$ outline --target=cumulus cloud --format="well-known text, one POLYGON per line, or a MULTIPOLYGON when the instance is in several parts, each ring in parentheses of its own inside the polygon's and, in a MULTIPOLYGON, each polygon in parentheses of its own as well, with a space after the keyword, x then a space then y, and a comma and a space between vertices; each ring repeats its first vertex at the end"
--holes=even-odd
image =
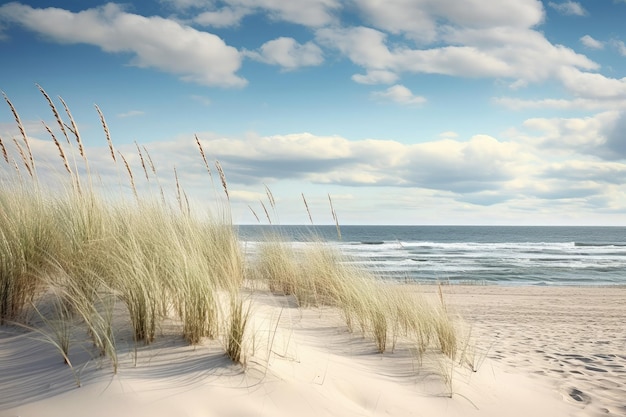
POLYGON ((323 54, 321 49, 311 41, 304 44, 299 44, 295 39, 286 37, 281 37, 264 43, 257 51, 247 51, 246 55, 251 58, 268 64, 281 66, 284 70, 291 70, 306 66, 315 66, 323 63, 323 54))
POLYGON ((437 40, 441 31, 439 23, 460 27, 482 28, 508 26, 513 27, 531 27, 543 21, 543 8, 541 2, 536 0, 529 0, 494 2, 486 2, 478 0, 473 0, 464 3, 464 7, 459 7, 458 1, 450 0, 390 0, 383 2, 375 0, 365 0, 354 3, 367 20, 376 28, 395 34, 404 34, 423 43, 429 43, 437 40))
POLYGON ((371 94, 375 99, 392 101, 400 104, 411 105, 416 105, 425 103, 427 101, 426 98, 420 96, 416 96, 405 86, 396 84, 383 91, 378 91, 371 94))
POLYGON ((394 55, 385 44, 386 34, 378 30, 360 26, 362 27, 340 28, 325 28, 321 29, 316 32, 316 39, 322 44, 328 47, 335 48, 348 57, 354 63, 370 70, 388 70, 393 67, 394 55))
POLYGON ((561 3, 549 2, 548 5, 563 15, 582 16, 588 15, 587 14, 586 10, 582 7, 580 3, 571 1, 567 1, 561 3))
POLYGON ((531 109, 543 109, 547 108, 565 110, 582 110, 621 109, 626 108, 626 77, 619 79, 610 78, 600 74, 580 71, 572 68, 561 68, 559 76, 566 88, 577 97, 572 99, 555 99, 551 98, 532 100, 507 97, 499 97, 492 99, 495 103, 514 110, 531 109))
POLYGON ((218 28, 236 26, 240 23, 241 19, 251 12, 250 10, 243 8, 235 8, 226 7, 213 11, 206 11, 199 14, 193 18, 193 22, 205 26, 209 26, 218 28))
POLYGON ((214 34, 200 31, 171 20, 159 17, 146 17, 125 12, 120 6, 110 3, 103 6, 74 13, 63 9, 50 7, 39 9, 17 3, 10 3, 0 7, 0 14, 5 20, 19 24, 29 30, 45 36, 50 40, 61 43, 83 43, 97 46, 108 53, 129 53, 133 55, 131 64, 140 67, 149 67, 178 75, 182 80, 210 86, 240 87, 246 84, 246 80, 236 75, 241 63, 240 53, 214 34))
POLYGON ((623 41, 615 39, 614 39, 612 40, 611 41, 611 45, 617 50, 619 54, 626 57, 626 45, 623 41))
POLYGON ((410 145, 388 140, 370 140, 351 141, 339 136, 324 137, 307 134, 231 139, 210 138, 202 140, 204 148, 217 153, 229 175, 229 179, 248 186, 279 182, 287 179, 327 186, 348 186, 360 188, 387 187, 411 190, 431 190, 458 201, 487 206, 515 200, 516 204, 550 200, 601 198, 609 186, 616 183, 614 176, 626 172, 626 164, 618 162, 605 162, 586 155, 579 146, 602 145, 586 143, 608 118, 599 117, 596 121, 534 119, 524 125, 524 129, 541 133, 534 142, 521 135, 510 141, 503 141, 487 135, 477 135, 465 141, 448 138, 410 145), (563 149, 580 149, 579 159, 565 159, 558 163, 559 153, 553 150, 558 146, 563 149), (563 134, 568 135, 566 144, 555 142, 563 134))
POLYGON ((584 36, 580 38, 581 43, 586 47, 592 49, 603 49, 604 47, 604 43, 595 39, 589 35, 584 35, 584 36))
MULTIPOLYGON (((407 0, 392 0, 383 3, 372 0, 364 0, 356 5, 371 26, 342 27, 338 26, 326 27, 316 31, 316 39, 320 45, 337 50, 355 64, 365 69, 365 74, 356 74, 351 77, 355 82, 367 84, 395 84, 403 74, 439 74, 457 77, 490 78, 508 82, 511 89, 518 89, 556 79, 578 100, 584 100, 589 108, 607 108, 610 102, 624 99, 623 89, 624 81, 599 74, 600 66, 596 62, 566 46, 552 43, 536 27, 544 21, 543 3, 533 0, 501 2, 496 5, 488 2, 477 2, 468 8, 459 8, 455 1, 407 0), (419 42, 410 44, 391 34, 403 35, 419 42)), ((552 3, 563 11, 581 14, 584 10, 577 2, 552 3)), ((586 34, 580 40, 587 48, 601 48, 603 43, 586 34)), ((613 41, 610 45, 626 54, 626 49, 620 41, 613 41)), ((553 101, 548 105, 562 105, 553 101)))
MULTIPOLYGON (((463 28, 450 28, 443 37, 450 45, 426 49, 412 49, 405 46, 388 46, 387 35, 379 30, 363 27, 350 28, 325 28, 317 31, 316 38, 321 44, 338 49, 354 63, 372 72, 377 71, 395 74, 404 73, 428 73, 464 77, 504 78, 514 80, 518 86, 530 82, 541 82, 551 78, 561 78, 564 70, 598 70, 598 64, 566 47, 552 44, 540 33, 529 29, 509 27, 497 27, 485 29, 463 28)), ((356 77, 357 81, 365 78, 356 77)))
POLYGON ((338 136, 322 137, 309 134, 293 134, 284 136, 254 137, 243 139, 201 139, 205 152, 218 155, 224 166, 228 167, 229 177, 246 184, 274 181, 285 178, 305 180, 316 183, 358 186, 384 186, 415 187, 460 192, 494 189, 498 183, 515 177, 517 171, 516 162, 525 159, 524 155, 515 144, 501 142, 489 136, 478 135, 465 142, 448 139, 412 145, 403 144, 395 141, 373 140, 350 141, 338 136))
POLYGON ((604 99, 626 99, 626 77, 619 79, 610 78, 600 74, 580 71, 574 68, 561 68, 560 73, 560 77, 564 85, 575 95, 587 98, 604 99))
MULTIPOLYGON (((341 3, 337 0, 300 0, 296 1, 288 0, 224 0, 223 2, 232 10, 236 10, 250 12, 261 11, 267 13, 270 18, 289 22, 311 27, 319 27, 336 22, 335 12, 340 9, 341 3)), ((208 8, 212 6, 212 1, 204 7, 208 8)), ((207 15, 212 19, 216 15, 207 15)), ((174 0, 177 1, 193 1, 191 0, 174 0)))
POLYGON ((548 177, 558 178, 564 181, 572 182, 595 183, 605 183, 621 185, 626 179, 626 165, 622 163, 598 161, 574 160, 568 161, 549 164, 545 169, 543 174, 548 177))
MULTIPOLYGON (((329 189, 337 190, 349 186, 354 194, 377 195, 382 192, 393 194, 394 204, 400 204, 402 198, 412 194, 412 200, 401 202, 404 209, 417 201, 436 207, 446 203, 460 202, 482 207, 494 206, 502 210, 528 210, 536 215, 540 209, 558 211, 559 200, 581 205, 589 210, 606 209, 608 202, 626 177, 626 151, 622 132, 626 131, 626 117, 616 112, 605 112, 586 118, 529 119, 505 140, 486 135, 476 135, 466 140, 457 138, 450 132, 443 132, 441 139, 409 144, 388 140, 350 140, 340 136, 319 136, 308 133, 267 136, 248 134, 243 137, 226 137, 202 132, 198 134, 207 156, 219 159, 226 173, 232 204, 245 208, 263 197, 263 184, 270 184, 274 192, 284 184, 295 180, 308 190, 318 190, 324 197, 329 189)), ((192 136, 145 144, 160 175, 160 183, 168 190, 175 190, 172 165, 176 163, 179 180, 190 196, 207 194, 207 173, 192 136)), ((105 146, 87 149, 91 168, 104 181, 119 182, 119 178, 105 146)), ((49 161, 48 165, 40 164, 40 169, 48 169, 56 161, 56 174, 64 171, 51 140, 39 140, 33 137, 31 144, 38 160, 49 161)), ((141 172, 141 163, 133 144, 123 144, 116 146, 126 157, 132 169, 141 172)), ((136 178, 139 190, 148 192, 152 184, 136 178)), ((19 158, 9 142, 9 153, 19 158)), ((173 193, 166 191, 166 198, 175 198, 173 193)), ((614 201, 617 210, 623 203, 614 201)))
POLYGON ((356 74, 352 76, 352 80, 358 83, 365 84, 390 84, 394 82, 399 78, 398 75, 390 71, 378 70, 371 70, 364 74, 356 74))
POLYGON ((623 132, 626 127, 626 118, 623 111, 606 111, 592 116, 572 118, 534 118, 526 120, 522 126, 525 133, 515 131, 510 132, 509 136, 534 147, 537 151, 548 150, 551 155, 555 157, 559 156, 564 158, 575 159, 575 154, 579 158, 590 158, 595 161, 599 159, 607 161, 626 160, 626 137, 623 132))
POLYGON ((224 0, 219 2, 222 7, 216 7, 216 1, 210 0, 160 0, 162 2, 170 5, 182 15, 187 17, 191 16, 191 20, 198 24, 216 27, 225 27, 238 25, 243 17, 257 13, 261 13, 273 20, 293 23, 310 27, 319 27, 337 22, 336 12, 342 8, 340 0, 224 0))
POLYGON ((612 156, 618 159, 626 159, 626 111, 618 112, 612 123, 607 123, 604 127, 603 132, 606 137, 606 147, 612 152, 612 156))
POLYGON ((195 8, 205 6, 208 4, 212 3, 212 0, 159 0, 160 3, 166 4, 171 6, 177 9, 182 9, 182 10, 190 8, 195 8))

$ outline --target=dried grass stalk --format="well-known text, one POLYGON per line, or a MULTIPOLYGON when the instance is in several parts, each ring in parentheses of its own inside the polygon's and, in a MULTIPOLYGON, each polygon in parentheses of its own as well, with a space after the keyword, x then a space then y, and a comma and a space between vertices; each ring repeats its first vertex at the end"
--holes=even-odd
POLYGON ((130 183, 134 194, 137 199, 138 195, 137 190, 135 185, 134 176, 130 167, 126 159, 122 153, 118 151, 119 156, 121 157, 124 164, 129 175, 130 183))
POLYGON ((143 170, 145 175, 145 177, 148 182, 150 181, 149 178, 144 158, 140 148, 136 141, 135 140, 136 149, 137 149, 141 164, 143 170))
POLYGON ((194 135, 195 137, 196 142, 199 149, 200 154, 202 158, 208 173, 212 181, 212 173, 207 160, 206 155, 203 148, 201 143, 197 135, 194 135))
POLYGON ((23 163, 32 179, 33 173, 30 166, 27 158, 23 149, 15 138, 13 137, 12 139, 21 158, 23 163))
POLYGON ((78 145, 79 152, 81 156, 87 164, 87 159, 85 153, 83 143, 75 121, 65 101, 60 97, 58 98, 61 102, 67 115, 68 116, 72 127, 66 126, 74 135, 78 145))
POLYGON ((302 197, 308 216, 310 221, 312 225, 314 224, 312 218, 310 210, 306 199, 303 193, 302 192, 302 197))
POLYGON ((115 155, 115 153, 107 123, 102 112, 97 104, 94 104, 95 107, 99 115, 103 129, 105 133, 106 139, 109 147, 110 153, 114 162, 117 162, 115 155))
POLYGON ((267 209, 263 201, 260 201, 260 203, 265 213, 267 219, 270 225, 272 222, 267 209))
POLYGON ((335 223, 338 236, 339 240, 341 240, 341 232, 338 220, 335 209, 334 209, 332 201, 330 194, 328 194, 328 197, 330 205, 332 216, 335 223))
POLYGON ((148 160, 149 165, 154 175, 157 176, 157 174, 155 166, 151 157, 150 154, 145 146, 143 146, 144 151, 148 160))
POLYGON ((264 184, 265 191, 271 206, 274 211, 276 209, 275 202, 273 195, 271 191, 268 186, 264 184))
POLYGON ((256 219, 259 224, 260 222, 260 220, 257 214, 253 208, 249 205, 248 206, 248 207, 256 219))
POLYGON ((177 173, 176 167, 174 167, 174 172, 176 185, 177 193, 177 199, 181 212, 183 209, 182 204, 181 189, 179 179, 177 173))
POLYGON ((35 84, 39 90, 43 95, 47 101, 60 128, 65 137, 68 144, 70 144, 69 136, 68 135, 63 122, 54 104, 49 96, 43 88, 39 84, 35 84))
POLYGON ((3 141, 1 137, 0 138, 0 146, 3 157, 8 165, 10 163, 9 160, 8 153, 5 146, 3 141))
MULTIPOLYGON (((33 177, 35 168, 35 163, 29 141, 25 131, 24 127, 18 114, 14 106, 6 94, 3 91, 2 94, 9 107, 13 115, 21 135, 26 147, 28 154, 28 159, 26 159, 23 149, 20 149, 20 153, 29 173, 31 177, 33 177)), ((16 144, 17 146, 17 141, 14 140, 16 144)))
POLYGON ((216 168, 220 177, 221 182, 225 193, 228 200, 230 200, 227 184, 226 178, 223 170, 218 160, 216 160, 215 163, 216 168))
POLYGON ((70 168, 70 166, 62 147, 60 143, 50 128, 46 123, 42 121, 43 124, 45 128, 51 136, 56 146, 63 161, 65 169, 71 175, 69 176, 73 176, 73 174, 70 168))

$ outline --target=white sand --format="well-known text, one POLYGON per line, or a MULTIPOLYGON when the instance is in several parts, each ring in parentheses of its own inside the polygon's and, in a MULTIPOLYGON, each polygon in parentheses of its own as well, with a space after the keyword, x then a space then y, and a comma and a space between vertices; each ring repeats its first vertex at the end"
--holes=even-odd
POLYGON ((139 348, 136 367, 132 345, 119 338, 120 370, 115 376, 107 359, 93 358, 76 342, 70 355, 83 385, 77 389, 71 372, 53 347, 11 327, 0 327, 0 416, 443 416, 569 416, 626 415, 626 326, 626 288, 450 287, 445 289, 448 301, 470 324, 477 343, 477 360, 481 365, 477 373, 457 367, 454 371, 452 399, 440 375, 443 362, 428 354, 420 364, 404 342, 392 353, 376 354, 372 340, 348 332, 338 313, 330 309, 299 310, 288 304, 288 299, 266 295, 256 295, 252 327, 254 354, 249 357, 246 369, 229 361, 215 342, 196 347, 186 346, 166 328, 153 346, 139 348))

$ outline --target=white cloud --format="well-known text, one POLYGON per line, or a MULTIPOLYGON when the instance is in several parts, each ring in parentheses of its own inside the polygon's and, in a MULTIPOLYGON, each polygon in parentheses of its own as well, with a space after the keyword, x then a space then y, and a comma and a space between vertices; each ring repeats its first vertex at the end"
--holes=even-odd
POLYGON ((587 14, 586 10, 582 7, 580 3, 571 1, 565 1, 567 2, 559 3, 549 2, 548 5, 563 15, 582 16, 588 15, 587 14))
MULTIPOLYGON (((561 158, 565 164, 572 160, 588 160, 598 164, 593 166, 603 165, 598 158, 608 161, 626 160, 626 143, 623 132, 626 127, 626 113, 615 111, 606 111, 589 117, 569 118, 534 118, 526 120, 523 124, 526 134, 515 131, 509 132, 508 136, 535 148, 538 155, 542 150, 547 153, 542 159, 561 158)), ((614 181, 607 177, 604 182, 614 181)), ((607 162, 608 166, 615 166, 607 162)))
POLYGON ((365 84, 390 84, 398 80, 398 75, 390 71, 378 70, 370 70, 365 74, 356 74, 352 76, 352 80, 358 83, 365 84))
POLYGON ((206 11, 199 14, 193 18, 193 22, 202 25, 220 28, 225 27, 237 26, 243 17, 250 13, 250 10, 242 8, 233 8, 225 7, 216 11, 206 11))
MULTIPOLYGON (((251 217, 247 206, 265 198, 262 183, 269 184, 283 208, 299 214, 302 207, 299 191, 294 192, 290 185, 296 181, 315 211, 316 197, 322 204, 329 189, 333 196, 346 193, 346 186, 359 204, 346 200, 338 209, 344 219, 350 210, 368 211, 371 220, 384 204, 381 197, 365 203, 364 197, 384 194, 394 202, 394 210, 422 216, 424 207, 446 207, 456 220, 461 210, 470 222, 481 222, 488 207, 494 207, 492 214, 516 211, 510 219, 522 223, 524 209, 533 215, 528 221, 536 224, 540 212, 563 220, 564 201, 570 210, 591 214, 609 210, 606 202, 612 201, 610 210, 625 210, 624 203, 613 198, 626 174, 626 148, 616 141, 626 122, 626 118, 616 112, 604 112, 588 118, 530 119, 506 140, 478 134, 466 140, 457 140, 451 132, 444 132, 442 139, 408 144, 387 140, 351 140, 338 136, 317 136, 309 133, 269 136, 221 137, 214 134, 198 133, 206 154, 219 159, 226 172, 234 213, 244 212, 251 217), (284 207, 292 199, 294 205, 284 207), (613 159, 602 160, 603 155, 613 159)), ((175 191, 172 168, 175 163, 180 181, 192 200, 198 196, 204 208, 209 198, 215 198, 207 184, 208 177, 192 136, 183 139, 144 144, 149 150, 168 198, 174 199, 175 191)), ((42 171, 63 174, 63 166, 51 141, 31 138, 31 144, 42 171)), ((91 168, 106 182, 118 183, 119 179, 106 147, 87 148, 91 168)), ((139 174, 142 168, 133 144, 115 146, 123 153, 134 171, 139 174)), ((141 193, 155 187, 136 174, 137 186, 141 193)), ((289 217, 289 221, 307 221, 303 210, 302 217, 289 217)), ((443 213, 439 208, 432 221, 441 221, 443 213)))
POLYGON ((168 4, 185 16, 193 16, 191 20, 198 24, 216 27, 225 27, 238 25, 243 17, 251 14, 260 13, 264 14, 271 19, 303 25, 309 27, 320 27, 338 22, 335 13, 342 8, 342 3, 338 0, 223 0, 219 2, 212 0, 159 0, 163 3, 168 4), (222 7, 215 7, 218 2, 222 7))
POLYGON ((460 27, 482 28, 507 26, 512 27, 531 27, 543 21, 543 10, 542 3, 537 0, 527 0, 492 2, 487 2, 479 0, 471 0, 463 3, 463 7, 459 7, 458 1, 452 0, 388 0, 384 2, 376 0, 362 0, 354 3, 374 27, 396 34, 402 33, 421 42, 429 43, 437 40, 442 29, 440 25, 446 26, 450 25, 460 27))
POLYGON ((224 2, 235 8, 242 8, 250 10, 262 10, 270 15, 270 17, 276 19, 312 27, 319 27, 333 23, 336 19, 333 13, 341 7, 341 3, 337 0, 300 0, 296 1, 290 0, 225 0, 224 2))
POLYGON ((131 110, 126 112, 117 114, 117 117, 122 118, 126 118, 140 116, 145 114, 145 112, 140 110, 131 110))
MULTIPOLYGON (((520 171, 518 165, 528 158, 526 154, 517 144, 502 142, 488 136, 478 135, 465 142, 448 139, 410 145, 388 140, 370 140, 351 141, 338 136, 325 137, 305 133, 280 136, 256 137, 251 136, 244 139, 222 138, 206 139, 205 135, 199 135, 206 153, 217 156, 227 171, 229 180, 242 184, 258 184, 280 180, 284 178, 315 183, 354 186, 386 186, 413 187, 460 192, 467 190, 488 190, 496 188, 496 184, 513 179, 520 171)), ((170 160, 183 150, 178 144, 160 144, 159 154, 167 155, 170 160)), ((199 161, 193 169, 202 168, 199 161)))
POLYGON ((202 95, 196 95, 198 94, 194 95, 191 95, 190 98, 195 101, 204 106, 208 106, 211 105, 212 102, 210 98, 202 95))
POLYGON ((593 49, 603 49, 604 47, 604 43, 595 39, 589 35, 584 35, 584 36, 580 38, 581 43, 588 48, 593 49))
POLYGON ((349 58, 354 63, 370 70, 388 70, 393 67, 394 55, 385 44, 386 36, 383 32, 374 29, 363 27, 355 27, 351 28, 327 28, 321 29, 316 32, 316 38, 320 43, 337 49, 349 58))
POLYGON ((446 131, 439 134, 439 137, 443 139, 455 139, 460 136, 458 134, 458 133, 451 131, 446 131))
POLYGON ((426 98, 420 96, 416 96, 405 86, 396 84, 383 91, 379 91, 372 93, 372 96, 377 99, 388 100, 401 104, 410 105, 422 104, 426 102, 426 98))
MULTIPOLYGON (((622 93, 624 81, 599 74, 600 65, 569 47, 552 43, 534 27, 543 21, 544 13, 542 3, 536 0, 501 2, 496 5, 491 2, 477 2, 474 8, 455 8, 450 0, 393 0, 383 3, 366 0, 357 4, 362 12, 380 30, 370 27, 327 27, 316 31, 316 39, 321 45, 336 49, 357 65, 365 69, 367 73, 352 75, 355 82, 370 84, 396 83, 403 74, 412 73, 440 74, 458 77, 491 78, 508 83, 511 89, 518 89, 557 79, 577 100, 586 100, 586 105, 595 108, 603 108, 624 97, 622 93), (390 33, 414 37, 423 43, 420 47, 406 43, 396 37, 391 37, 390 33), (422 33, 410 32, 411 30, 426 31, 422 33), (425 24, 412 24, 417 21, 425 24)), ((580 41, 588 47, 598 48, 603 44, 586 34, 580 41)), ((577 3, 567 2, 558 6, 575 12, 577 3)), ((541 104, 568 106, 573 103, 546 102, 541 104)), ((613 46, 622 52, 621 43, 613 41, 613 46)))
POLYGON ((571 99, 558 99, 550 98, 534 100, 521 99, 510 97, 498 97, 493 99, 493 102, 504 107, 512 110, 535 109, 583 110, 592 110, 615 109, 626 108, 626 101, 620 98, 612 99, 579 98, 571 99))
POLYGON ((626 45, 623 41, 615 39, 614 39, 612 40, 611 41, 611 45, 617 50, 619 54, 626 57, 626 45))
POLYGON ((103 51, 113 53, 129 53, 133 54, 132 65, 153 68, 180 76, 182 80, 210 86, 242 87, 247 81, 235 74, 242 64, 239 52, 234 48, 225 44, 218 36, 182 25, 172 20, 156 17, 146 17, 125 12, 117 5, 109 3, 104 6, 75 13, 57 8, 37 9, 17 3, 10 3, 0 7, 0 17, 19 24, 30 30, 46 36, 50 40, 62 43, 83 43, 99 46, 103 51))
POLYGON ((285 37, 281 37, 267 42, 260 47, 258 52, 254 51, 247 51, 246 55, 253 59, 272 65, 278 65, 287 70, 291 70, 306 66, 313 66, 320 65, 323 61, 323 55, 322 51, 318 46, 311 42, 300 44, 292 38, 285 37))
POLYGON ((626 77, 620 79, 608 78, 601 74, 585 72, 580 71, 574 68, 563 67, 560 72, 560 78, 566 88, 574 94, 583 98, 622 100, 626 100, 626 77))
POLYGON ((451 43, 468 45, 499 62, 502 69, 497 76, 525 80, 531 82, 541 82, 553 77, 558 78, 560 68, 578 68, 588 70, 598 70, 599 65, 581 54, 576 53, 571 49, 561 45, 555 45, 549 42, 542 33, 531 29, 503 27, 484 29, 455 29, 446 34, 446 40, 451 43))
POLYGON ((0 20, 0 42, 1 42, 8 39, 9 38, 7 34, 5 32, 6 28, 4 24, 0 20))
POLYGON ((449 28, 443 38, 451 45, 427 49, 413 49, 403 46, 388 47, 386 34, 374 29, 362 27, 352 28, 326 28, 317 31, 316 36, 321 44, 336 48, 356 64, 365 68, 369 71, 383 71, 396 74, 407 72, 412 73, 430 73, 464 77, 476 77, 505 78, 514 80, 513 85, 520 87, 530 82, 541 82, 551 78, 561 78, 562 69, 577 69, 594 70, 600 67, 596 63, 566 47, 552 44, 540 33, 534 30, 503 27, 485 29, 449 28))
POLYGON ((181 9, 182 10, 192 8, 196 8, 209 5, 214 2, 211 0, 159 0, 160 3, 168 4, 172 6, 177 9, 181 9))
POLYGON ((265 193, 243 190, 232 190, 229 194, 231 201, 238 201, 248 203, 256 203, 263 200, 267 197, 265 193))

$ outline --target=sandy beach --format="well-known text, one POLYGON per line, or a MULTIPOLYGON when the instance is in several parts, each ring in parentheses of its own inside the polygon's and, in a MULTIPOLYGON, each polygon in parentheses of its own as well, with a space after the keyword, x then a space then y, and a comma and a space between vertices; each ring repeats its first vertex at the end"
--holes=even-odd
POLYGON ((566 401, 574 404, 578 410, 574 415, 626 415, 626 302, 626 287, 487 287, 450 287, 447 292, 449 301, 458 308, 459 312, 470 323, 474 323, 480 339, 493 341, 489 357, 515 371, 519 371, 531 375, 533 379, 550 382, 566 401))
MULTIPOLYGON (((75 377, 54 348, 37 336, 9 326, 0 327, 0 416, 305 416, 601 416, 626 416, 626 288, 466 286, 444 286, 444 293, 450 309, 461 316, 471 331, 470 341, 477 372, 461 366, 450 366, 428 352, 419 360, 408 343, 398 340, 395 350, 378 355, 372 341, 358 333, 349 333, 337 310, 330 308, 297 309, 290 298, 263 293, 254 295, 246 369, 226 358, 219 343, 213 341, 190 347, 163 327, 153 346, 135 348, 127 335, 118 335, 120 366, 115 375, 106 359, 94 358, 77 342, 69 353, 82 386, 77 388, 75 377), (447 383, 442 373, 452 376, 447 383)), ((436 287, 407 286, 407 291, 422 291, 436 299, 436 287)))

